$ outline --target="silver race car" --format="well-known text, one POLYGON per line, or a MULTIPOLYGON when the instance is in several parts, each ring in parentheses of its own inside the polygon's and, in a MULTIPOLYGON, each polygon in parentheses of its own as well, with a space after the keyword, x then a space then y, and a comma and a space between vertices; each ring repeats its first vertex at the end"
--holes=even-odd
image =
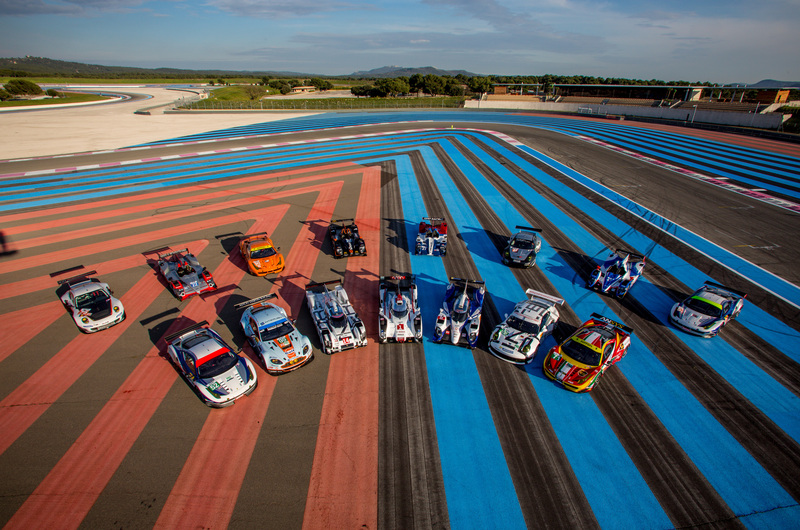
POLYGON ((622 299, 641 276, 645 265, 645 256, 624 250, 616 249, 608 258, 591 273, 587 288, 598 290, 613 295, 618 298, 622 299))
POLYGON ((326 282, 308 284, 305 289, 308 306, 319 335, 323 352, 327 354, 331 354, 349 349, 366 346, 367 339, 365 326, 354 310, 340 280, 335 280, 326 282))
POLYGON ((510 238, 505 249, 504 248, 502 259, 504 264, 511 265, 520 266, 528 268, 534 266, 536 262, 536 257, 541 247, 542 242, 538 234, 542 229, 521 226, 514 227, 520 230, 510 238))
POLYGON ((446 290, 442 307, 437 318, 434 330, 434 342, 441 342, 447 339, 454 345, 465 344, 472 348, 476 347, 481 319, 481 314, 485 293, 484 281, 456 278, 450 278, 450 282, 446 290))
POLYGON ((422 337, 422 330, 421 311, 417 302, 417 288, 414 275, 404 275, 387 277, 382 275, 379 280, 379 338, 382 343, 390 341, 402 342, 411 341, 420 341, 422 337))
POLYGON ((257 377, 254 366, 250 360, 235 353, 218 334, 208 327, 208 322, 203 321, 165 337, 168 355, 186 380, 191 385, 206 405, 217 408, 232 405, 236 399, 251 393, 257 387, 257 377))
POLYGON ((722 328, 731 320, 737 317, 743 307, 746 294, 714 282, 706 281, 704 285, 683 301, 675 304, 668 315, 672 324, 686 332, 708 338, 717 335, 722 328))
POLYGON ((90 278, 97 272, 93 270, 82 274, 58 281, 58 285, 67 286, 67 291, 60 297, 61 301, 70 312, 74 321, 80 330, 85 333, 94 333, 111 327, 123 321, 126 317, 125 311, 121 301, 114 297, 113 293, 107 284, 96 278, 90 278))
POLYGON ((183 300, 193 295, 215 290, 217 287, 210 272, 200 264, 196 257, 186 249, 179 250, 161 254, 159 248, 157 264, 158 270, 165 279, 171 290, 178 299, 183 300))
POLYGON ((489 341, 489 351, 496 356, 511 363, 520 364, 526 364, 534 359, 539 345, 544 338, 553 331, 560 315, 557 306, 563 304, 563 299, 530 289, 525 292, 530 298, 517 303, 512 313, 506 317, 502 323, 496 326, 489 341))
POLYGON ((276 298, 276 294, 269 294, 234 305, 236 309, 244 309, 240 323, 250 345, 256 354, 260 356, 268 373, 277 374, 288 372, 303 366, 313 358, 313 353, 309 339, 298 331, 283 308, 267 301, 276 298))

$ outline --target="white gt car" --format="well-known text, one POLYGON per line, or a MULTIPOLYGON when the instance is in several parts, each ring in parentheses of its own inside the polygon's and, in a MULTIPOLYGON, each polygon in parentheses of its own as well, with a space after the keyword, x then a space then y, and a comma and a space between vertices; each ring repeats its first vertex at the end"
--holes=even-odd
POLYGON ((535 356, 539 345, 548 334, 552 332, 560 316, 557 306, 563 304, 563 299, 530 289, 525 292, 530 298, 517 303, 512 313, 506 317, 502 323, 496 326, 489 340, 489 352, 501 359, 516 364, 528 364, 535 356))
POLYGON ((260 356, 268 373, 277 374, 288 372, 297 369, 313 359, 313 353, 309 339, 298 331, 287 315, 284 309, 266 301, 277 297, 275 294, 269 294, 234 305, 236 309, 245 309, 239 322, 250 345, 256 354, 260 356))
POLYGON ((381 276, 379 280, 379 336, 380 342, 385 343, 391 340, 396 342, 417 341, 422 341, 422 330, 421 311, 417 302, 417 288, 414 275, 404 275, 387 277, 381 276))
POLYGON ((340 280, 317 283, 311 283, 306 286, 306 296, 310 312, 318 332, 323 352, 327 354, 331 354, 349 349, 366 346, 367 339, 365 326, 354 310, 340 280))
POLYGON ((94 333, 111 327, 123 321, 126 317, 125 311, 121 301, 114 297, 109 285, 96 278, 90 278, 97 272, 93 270, 82 274, 58 281, 58 285, 65 285, 68 289, 60 298, 62 302, 70 312, 74 321, 80 330, 85 333, 94 333))
POLYGON ((235 353, 218 334, 208 327, 208 322, 203 321, 165 337, 168 355, 187 381, 196 391, 206 405, 217 408, 232 405, 236 399, 251 393, 257 387, 257 377, 254 366, 250 360, 235 353))

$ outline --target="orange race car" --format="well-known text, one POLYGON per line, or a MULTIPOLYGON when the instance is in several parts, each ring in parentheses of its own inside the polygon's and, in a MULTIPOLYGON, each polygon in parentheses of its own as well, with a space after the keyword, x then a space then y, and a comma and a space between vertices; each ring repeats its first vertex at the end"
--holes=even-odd
POLYGON ((275 273, 279 273, 284 270, 285 265, 283 256, 274 245, 266 232, 243 236, 239 243, 240 251, 248 266, 250 273, 257 276, 264 276, 275 273))

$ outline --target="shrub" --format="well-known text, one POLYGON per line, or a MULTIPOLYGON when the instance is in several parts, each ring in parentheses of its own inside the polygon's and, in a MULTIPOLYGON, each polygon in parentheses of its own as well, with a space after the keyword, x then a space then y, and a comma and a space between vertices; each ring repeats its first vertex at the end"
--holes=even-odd
POLYGON ((16 78, 10 80, 4 87, 6 91, 13 95, 38 95, 43 93, 43 91, 39 85, 31 81, 20 78, 16 78))

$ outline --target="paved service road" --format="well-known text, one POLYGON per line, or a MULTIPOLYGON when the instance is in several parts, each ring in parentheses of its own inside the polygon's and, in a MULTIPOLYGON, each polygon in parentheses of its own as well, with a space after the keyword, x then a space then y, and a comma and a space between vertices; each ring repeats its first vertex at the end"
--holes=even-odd
POLYGON ((161 143, 168 135, 141 136, 115 148, 151 141, 159 145, 54 158, 17 153, 0 163, 0 224, 16 251, 0 259, 3 388, 0 393, 0 523, 12 528, 52 525, 62 527, 347 528, 788 527, 800 517, 800 330, 796 233, 799 214, 791 208, 800 170, 798 151, 774 142, 697 134, 673 128, 620 125, 522 114, 434 113, 333 114, 259 124, 228 122, 229 116, 203 115, 206 125, 172 133, 182 141, 161 143), (544 378, 540 362, 557 338, 547 338, 532 364, 521 367, 502 362, 485 349, 491 329, 524 297, 527 287, 563 297, 559 340, 596 311, 635 328, 630 352, 590 394, 574 395, 544 378), (225 410, 207 409, 166 358, 163 337, 188 323, 204 320, 256 363, 260 384, 254 393, 225 410), (269 377, 245 341, 234 304, 272 291, 315 346, 315 361, 290 374, 269 377), (306 283, 341 278, 372 339, 367 347, 324 356, 303 298, 306 283), (95 335, 81 335, 57 299, 57 270, 95 270, 125 304, 128 319, 95 335), (749 293, 744 312, 716 338, 699 340, 665 322, 671 305, 710 278, 749 293), (478 347, 473 350, 431 342, 434 321, 449 276, 485 279, 488 293, 478 347), (377 345, 377 276, 416 273, 425 335, 421 343, 377 345), (219 290, 180 302, 171 295, 153 269, 151 249, 190 248, 217 279, 219 290), (621 302, 585 289, 589 273, 612 248, 626 248, 648 256, 644 276, 621 302), (241 235, 267 231, 286 257, 286 271, 265 279, 249 275, 236 246, 241 235), (516 224, 541 227, 544 243, 534 269, 510 269, 500 264, 499 253, 516 224), (334 260, 326 231, 331 219, 354 217, 367 244, 368 256, 334 260), (417 224, 424 215, 448 219, 449 246, 445 258, 413 255, 417 224), (763 191, 737 191, 585 140, 589 137, 713 176, 763 191))

